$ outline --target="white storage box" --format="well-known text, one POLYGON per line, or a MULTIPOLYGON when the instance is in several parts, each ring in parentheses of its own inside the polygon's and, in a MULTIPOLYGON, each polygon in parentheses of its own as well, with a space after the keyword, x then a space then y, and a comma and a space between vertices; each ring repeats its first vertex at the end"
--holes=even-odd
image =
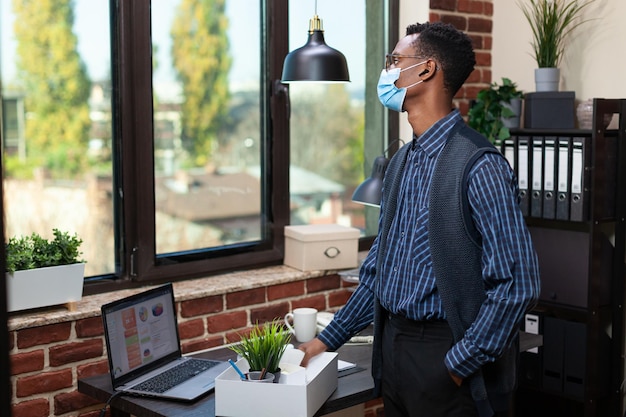
MULTIPOLYGON (((311 359, 306 369, 306 377, 298 383, 285 383, 281 377, 278 383, 258 383, 242 381, 232 367, 226 370, 216 378, 215 393, 215 416, 232 417, 312 417, 336 389, 338 380, 337 353, 333 352, 325 352, 311 359)), ((243 359, 238 361, 237 365, 244 373, 248 371, 248 363, 243 359)))
POLYGON ((354 268, 358 266, 358 241, 360 234, 359 229, 333 224, 286 226, 284 230, 285 238, 285 251, 284 264, 303 271, 343 269, 354 268))

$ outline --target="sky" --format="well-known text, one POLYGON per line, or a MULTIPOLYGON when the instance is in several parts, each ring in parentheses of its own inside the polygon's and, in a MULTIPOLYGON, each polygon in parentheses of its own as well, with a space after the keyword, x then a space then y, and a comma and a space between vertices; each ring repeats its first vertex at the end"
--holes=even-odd
MULTIPOLYGON (((309 21, 314 15, 317 7, 317 14, 322 19, 326 44, 341 51, 347 59, 351 77, 351 88, 362 88, 364 82, 362 72, 352 69, 364 66, 364 47, 355 47, 355 34, 364 33, 365 17, 365 0, 290 0, 290 51, 306 44, 309 21), (363 10, 357 14, 354 10, 363 10)), ((94 80, 107 78, 110 64, 109 33, 109 0, 75 0, 75 32, 78 36, 79 42, 78 49, 87 66, 90 78, 94 80)), ((230 76, 232 80, 258 82, 258 67, 259 63, 258 48, 250 48, 250 39, 258 39, 259 15, 259 0, 227 0, 227 13, 230 23, 229 31, 233 63, 230 76)), ((166 28, 162 30, 153 30, 153 42, 158 45, 158 69, 154 76, 155 83, 174 81, 174 74, 171 70, 169 53, 171 44, 169 30, 176 6, 181 0, 152 0, 153 28, 166 28)), ((12 0, 0 0, 0 54, 1 72, 4 83, 10 82, 14 75, 15 42, 12 36, 14 17, 11 10, 12 0)))

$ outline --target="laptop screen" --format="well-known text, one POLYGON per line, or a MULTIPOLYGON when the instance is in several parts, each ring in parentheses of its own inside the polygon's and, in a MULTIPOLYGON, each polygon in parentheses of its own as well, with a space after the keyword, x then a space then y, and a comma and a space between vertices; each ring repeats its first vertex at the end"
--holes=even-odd
POLYGON ((163 362, 181 356, 172 284, 168 284, 102 306, 102 314, 111 375, 114 386, 118 385, 157 367, 163 362))

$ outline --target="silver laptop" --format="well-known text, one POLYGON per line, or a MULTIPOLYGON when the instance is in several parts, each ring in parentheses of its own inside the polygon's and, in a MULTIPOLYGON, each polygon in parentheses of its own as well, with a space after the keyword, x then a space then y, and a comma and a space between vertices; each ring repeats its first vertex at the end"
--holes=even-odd
POLYGON ((186 357, 182 356, 180 345, 172 284, 168 284, 101 306, 110 372, 113 389, 130 394, 177 400, 192 401, 212 390, 215 384, 215 377, 229 366, 229 362, 186 357))

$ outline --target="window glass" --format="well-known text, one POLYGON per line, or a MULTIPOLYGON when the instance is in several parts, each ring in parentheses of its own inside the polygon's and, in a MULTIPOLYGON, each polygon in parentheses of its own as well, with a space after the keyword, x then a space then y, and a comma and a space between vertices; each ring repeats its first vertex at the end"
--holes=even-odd
POLYGON ((155 212, 157 255, 234 245, 265 239, 262 188, 264 182, 263 151, 260 117, 260 3, 244 0, 208 1, 174 0, 152 1, 152 26, 154 110, 155 212))
MULTIPOLYGON (((364 206, 351 202, 352 192, 364 178, 365 63, 366 48, 365 27, 365 0, 343 0, 339 2, 318 2, 317 14, 322 21, 325 41, 327 45, 340 51, 346 56, 351 83, 290 83, 291 110, 290 131, 291 160, 290 173, 291 224, 305 224, 336 223, 365 230, 364 206)), ((313 1, 309 7, 303 7, 299 0, 291 0, 289 9, 290 51, 303 46, 307 41, 309 21, 315 14, 313 1)))
POLYGON ((7 236, 29 235, 34 232, 51 239, 53 227, 77 235, 83 239, 82 252, 86 262, 86 275, 108 274, 115 271, 113 226, 112 179, 111 68, 110 55, 109 0, 60 0, 50 1, 0 0, 0 44, 3 154, 4 160, 4 211, 7 236))

